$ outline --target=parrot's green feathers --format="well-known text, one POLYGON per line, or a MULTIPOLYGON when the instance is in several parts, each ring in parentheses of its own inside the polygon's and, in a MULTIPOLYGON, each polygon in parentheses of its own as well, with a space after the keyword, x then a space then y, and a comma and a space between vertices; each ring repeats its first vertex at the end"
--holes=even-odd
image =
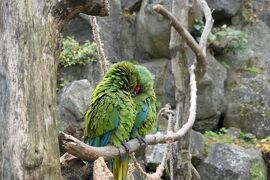
POLYGON ((138 79, 138 83, 140 87, 140 91, 139 92, 134 98, 135 104, 136 102, 136 107, 137 115, 135 120, 136 132, 132 132, 132 137, 134 137, 137 132, 140 136, 144 136, 149 132, 150 132, 152 128, 156 118, 156 98, 154 90, 154 78, 149 70, 145 67, 140 65, 136 65, 136 69, 137 69, 139 74, 138 79))
POLYGON ((128 140, 129 134, 132 128, 135 119, 136 113, 136 109, 135 104, 131 96, 133 89, 137 84, 138 75, 138 71, 133 64, 125 61, 114 64, 111 68, 106 74, 102 80, 97 86, 92 94, 92 97, 89 109, 85 114, 85 127, 84 132, 86 137, 86 141, 90 139, 94 139, 98 137, 101 140, 99 145, 95 144, 93 145, 100 146, 104 146, 108 144, 112 144, 119 147, 124 140, 128 140))

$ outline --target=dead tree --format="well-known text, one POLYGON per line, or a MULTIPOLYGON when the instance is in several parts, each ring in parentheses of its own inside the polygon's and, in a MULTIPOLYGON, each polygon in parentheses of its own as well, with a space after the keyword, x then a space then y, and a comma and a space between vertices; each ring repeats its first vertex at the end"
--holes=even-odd
POLYGON ((39 1, 30 0, 20 1, 1 0, 0 3, 0 144, 0 179, 8 180, 11 179, 60 179, 59 153, 55 118, 56 116, 56 83, 57 63, 56 58, 58 54, 61 41, 61 32, 65 24, 71 19, 79 13, 85 13, 91 15, 105 16, 108 15, 108 2, 105 0, 81 0, 73 1, 69 0, 47 1, 43 0, 39 1))

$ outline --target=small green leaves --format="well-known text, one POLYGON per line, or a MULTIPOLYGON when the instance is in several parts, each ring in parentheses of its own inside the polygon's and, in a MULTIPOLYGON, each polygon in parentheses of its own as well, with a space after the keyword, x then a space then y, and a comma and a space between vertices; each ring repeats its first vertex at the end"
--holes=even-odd
POLYGON ((98 56, 97 51, 96 44, 92 42, 87 41, 83 44, 81 45, 72 37, 67 37, 67 38, 63 40, 63 44, 62 51, 60 54, 59 59, 59 64, 64 67, 66 67, 77 64, 81 65, 85 65, 87 63, 91 61, 95 61, 96 60, 98 56))

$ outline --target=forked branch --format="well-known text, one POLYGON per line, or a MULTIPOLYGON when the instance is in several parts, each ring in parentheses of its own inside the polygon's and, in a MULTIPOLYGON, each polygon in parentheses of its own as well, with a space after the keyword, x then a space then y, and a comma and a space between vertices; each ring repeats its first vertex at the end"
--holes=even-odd
POLYGON ((155 5, 153 8, 156 12, 160 14, 170 21, 171 24, 175 29, 178 32, 195 54, 197 58, 196 67, 196 79, 198 83, 203 77, 206 72, 207 66, 206 52, 207 40, 208 35, 212 29, 213 21, 210 9, 206 2, 203 0, 198 0, 203 10, 206 20, 206 24, 201 37, 200 40, 199 45, 192 36, 184 26, 180 24, 176 17, 170 12, 161 5, 155 5))

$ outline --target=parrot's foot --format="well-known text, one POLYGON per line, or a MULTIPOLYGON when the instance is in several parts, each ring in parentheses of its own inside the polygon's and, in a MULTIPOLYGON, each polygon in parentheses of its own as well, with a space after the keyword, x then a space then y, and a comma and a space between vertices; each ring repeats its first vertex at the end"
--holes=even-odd
POLYGON ((137 134, 136 137, 138 140, 140 144, 140 145, 145 146, 149 145, 148 144, 146 141, 146 139, 137 134))
POLYGON ((120 144, 125 148, 127 154, 129 154, 130 150, 129 151, 129 147, 126 141, 124 141, 120 144))

